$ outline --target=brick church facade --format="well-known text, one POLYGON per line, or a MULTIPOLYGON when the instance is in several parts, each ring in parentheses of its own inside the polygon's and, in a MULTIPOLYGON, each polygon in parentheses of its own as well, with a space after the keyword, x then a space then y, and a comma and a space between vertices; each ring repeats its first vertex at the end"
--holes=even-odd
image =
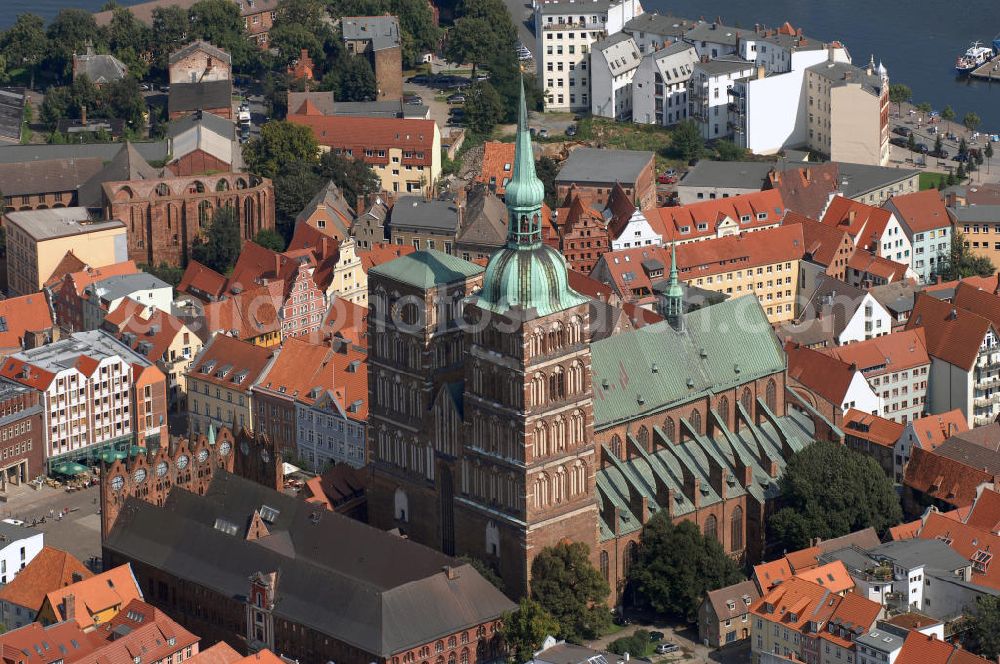
POLYGON ((535 175, 523 101, 513 177, 507 186, 508 240, 485 268, 433 251, 418 252, 369 270, 369 437, 372 455, 368 519, 381 529, 397 528, 414 540, 451 554, 478 557, 500 573, 512 597, 527 593, 532 559, 544 548, 566 539, 587 543, 594 563, 620 598, 644 523, 656 512, 665 511, 673 521, 692 520, 737 559, 759 560, 763 553, 763 525, 785 461, 812 440, 821 417, 805 403, 785 407, 784 356, 755 297, 739 298, 685 315, 675 272, 665 322, 595 340, 590 339, 592 302, 569 287, 565 259, 543 242, 541 206, 545 191, 535 175))

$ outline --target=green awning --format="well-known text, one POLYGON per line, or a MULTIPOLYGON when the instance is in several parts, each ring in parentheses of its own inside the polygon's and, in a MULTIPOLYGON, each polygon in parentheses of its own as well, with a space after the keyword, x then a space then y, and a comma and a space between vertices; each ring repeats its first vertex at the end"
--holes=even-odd
POLYGON ((74 477, 87 472, 87 467, 75 462, 64 462, 57 465, 53 468, 53 472, 69 477, 74 477))
POLYGON ((100 453, 99 458, 104 462, 110 464, 117 460, 125 459, 127 455, 126 451, 106 450, 100 453))
POLYGON ((145 455, 147 452, 146 448, 141 446, 136 445, 132 445, 129 450, 129 456, 133 456, 133 457, 141 455, 145 455))

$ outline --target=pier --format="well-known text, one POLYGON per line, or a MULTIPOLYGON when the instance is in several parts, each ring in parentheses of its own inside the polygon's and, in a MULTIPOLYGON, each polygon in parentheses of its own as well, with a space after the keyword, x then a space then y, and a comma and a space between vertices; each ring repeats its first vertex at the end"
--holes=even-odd
POLYGON ((978 79, 991 81, 995 80, 1000 82, 1000 56, 996 56, 969 74, 970 77, 978 79))

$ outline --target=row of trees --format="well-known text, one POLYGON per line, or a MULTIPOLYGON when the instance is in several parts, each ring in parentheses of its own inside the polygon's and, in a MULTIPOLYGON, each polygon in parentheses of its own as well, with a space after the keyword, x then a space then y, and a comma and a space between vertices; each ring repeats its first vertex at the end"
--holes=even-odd
MULTIPOLYGON (((836 443, 816 442, 791 457, 780 482, 780 497, 776 502, 782 506, 768 522, 768 542, 776 551, 806 548, 813 538, 833 538, 871 526, 881 533, 902 520, 901 507, 891 482, 874 458, 862 455, 836 443)), ((685 521, 675 524, 664 510, 659 512, 643 528, 638 548, 628 568, 626 595, 639 607, 671 619, 687 622, 696 620, 698 608, 706 592, 744 580, 744 572, 713 535, 705 535, 696 523, 685 521)), ((515 661, 527 661, 547 634, 575 642, 596 637, 608 628, 611 615, 605 604, 611 590, 606 579, 591 565, 589 549, 583 544, 566 542, 542 550, 532 563, 532 596, 521 600, 518 611, 505 617, 503 633, 515 661)))
MULTIPOLYGON (((901 83, 896 83, 889 86, 889 101, 897 105, 897 115, 901 115, 901 105, 912 101, 913 96, 911 87, 901 83)), ((975 132, 981 124, 981 117, 976 112, 967 112, 962 119, 962 124, 970 131, 975 132)), ((956 118, 956 113, 950 105, 946 105, 940 113, 942 120, 949 122, 954 122, 956 118)), ((933 107, 928 102, 922 102, 915 105, 915 109, 919 112, 926 115, 932 113, 933 107)))

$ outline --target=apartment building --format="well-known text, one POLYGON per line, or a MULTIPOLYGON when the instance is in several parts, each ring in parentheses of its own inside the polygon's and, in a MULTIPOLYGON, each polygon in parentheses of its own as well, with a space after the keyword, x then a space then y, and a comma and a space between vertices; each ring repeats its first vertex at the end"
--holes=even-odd
POLYGON ((6 231, 7 275, 9 294, 23 295, 39 291, 68 251, 72 251, 79 260, 90 265, 100 266, 121 262, 127 260, 126 225, 118 220, 94 220, 86 208, 76 207, 13 212, 5 213, 3 225, 6 231))
POLYGON ((903 424, 920 417, 926 409, 928 378, 931 362, 926 349, 926 343, 923 328, 893 332, 886 335, 824 350, 824 352, 859 368, 875 393, 881 396, 881 417, 903 424))
POLYGON ((534 18, 536 41, 534 53, 537 79, 543 84, 546 111, 591 111, 590 51, 594 44, 621 31, 626 23, 644 12, 639 0, 543 0, 535 5, 534 18))
POLYGON ((169 311, 173 300, 173 286, 146 272, 137 272, 132 274, 116 275, 91 283, 85 287, 80 302, 82 309, 84 330, 98 329, 106 316, 117 309, 126 299, 164 311, 169 311))
POLYGON ((860 252, 856 251, 855 255, 865 252, 896 262, 909 268, 912 260, 912 244, 895 214, 891 209, 876 207, 840 196, 835 196, 828 205, 825 213, 820 221, 825 225, 845 231, 850 235, 860 252))
POLYGON ((619 32, 593 45, 591 55, 591 113, 595 116, 610 118, 621 121, 631 120, 633 112, 633 81, 642 58, 635 40, 627 33, 619 32))
POLYGON ((912 267, 922 283, 933 283, 936 274, 945 267, 950 259, 952 230, 952 222, 940 193, 933 188, 924 191, 894 196, 885 203, 884 207, 890 210, 898 220, 912 246, 912 267))
POLYGON ((412 246, 417 250, 426 249, 436 249, 448 254, 453 254, 457 231, 461 220, 462 212, 458 203, 446 200, 431 200, 418 196, 402 196, 396 202, 392 209, 388 224, 390 240, 394 244, 412 246))
POLYGON ((165 376, 149 361, 103 330, 78 332, 54 343, 14 354, 3 361, 0 376, 41 392, 43 405, 45 456, 50 468, 61 462, 81 459, 96 460, 100 452, 127 447, 132 444, 156 446, 167 441, 167 405, 165 376))
POLYGON ((931 452, 952 435, 968 431, 969 427, 964 413, 959 408, 942 413, 925 415, 912 420, 908 423, 899 437, 894 448, 893 478, 895 482, 902 483, 905 470, 915 447, 931 452))
POLYGON ((732 88, 738 80, 751 75, 755 70, 754 64, 735 55, 725 55, 711 60, 697 62, 694 66, 688 85, 689 116, 698 126, 703 138, 709 140, 732 137, 733 133, 729 107, 732 88))
MULTIPOLYGON (((0 462, 0 490, 6 491, 9 485, 21 485, 45 473, 45 448, 43 410, 39 391, 9 380, 0 380, 0 440, 2 440, 2 462, 0 462)), ((0 583, 6 583, 6 579, 0 579, 0 583)))
POLYGON ((645 54, 637 67, 633 78, 632 95, 632 119, 634 123, 670 126, 688 119, 688 84, 698 57, 694 47, 684 42, 674 42, 657 50, 645 54))
POLYGON ((658 216, 664 244, 682 244, 764 230, 777 227, 781 223, 786 211, 781 192, 773 189, 713 200, 706 200, 686 205, 657 208, 649 212, 650 216, 658 216))
POLYGON ((431 192, 441 173, 441 134, 434 120, 343 116, 326 115, 308 99, 300 108, 289 112, 287 121, 312 128, 316 138, 322 149, 365 161, 381 179, 382 190, 390 192, 420 194, 431 192))
POLYGON ((982 204, 974 205, 956 205, 948 208, 949 214, 954 221, 955 229, 962 231, 964 244, 973 254, 988 258, 995 266, 1000 264, 1000 205, 982 204))
POLYGON ((375 76, 376 88, 376 101, 399 100, 402 96, 402 36, 398 17, 386 15, 384 16, 365 16, 343 17, 341 23, 344 44, 348 52, 354 56, 367 58, 375 76))
POLYGON ((190 366, 187 374, 189 435, 194 437, 224 428, 239 432, 244 427, 253 429, 253 415, 251 399, 251 388, 273 359, 272 349, 259 346, 222 334, 216 334, 205 345, 190 366))
POLYGON ((808 67, 806 75, 808 98, 808 148, 828 156, 831 160, 862 164, 886 166, 889 160, 889 78, 883 66, 876 70, 871 62, 865 69, 830 58, 825 62, 808 67))

